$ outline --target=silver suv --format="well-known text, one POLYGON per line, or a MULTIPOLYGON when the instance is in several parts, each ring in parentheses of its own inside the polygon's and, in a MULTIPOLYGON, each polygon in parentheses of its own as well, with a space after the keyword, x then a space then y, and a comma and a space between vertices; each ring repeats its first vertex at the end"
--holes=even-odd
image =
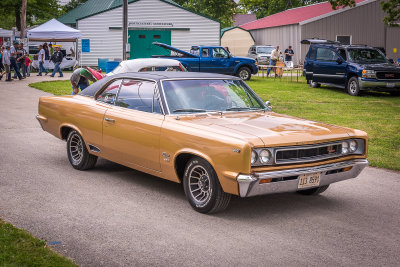
POLYGON ((269 64, 269 60, 271 55, 272 50, 276 49, 275 48, 274 46, 268 45, 255 45, 251 46, 248 52, 248 57, 255 59, 257 64, 269 64))

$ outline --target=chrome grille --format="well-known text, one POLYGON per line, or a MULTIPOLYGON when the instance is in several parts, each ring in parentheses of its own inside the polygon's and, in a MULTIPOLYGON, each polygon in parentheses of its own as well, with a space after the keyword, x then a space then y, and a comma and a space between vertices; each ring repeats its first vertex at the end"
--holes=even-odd
POLYGON ((341 156, 342 147, 341 143, 327 143, 325 144, 315 145, 299 146, 287 148, 279 148, 275 150, 275 163, 277 164, 306 162, 322 160, 336 157, 341 156))

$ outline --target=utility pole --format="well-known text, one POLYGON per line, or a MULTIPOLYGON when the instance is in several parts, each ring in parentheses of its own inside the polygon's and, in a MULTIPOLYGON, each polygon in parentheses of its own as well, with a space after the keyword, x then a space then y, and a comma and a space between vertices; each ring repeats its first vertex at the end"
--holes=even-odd
POLYGON ((128 0, 123 0, 123 37, 123 60, 125 60, 127 59, 126 54, 127 38, 128 30, 128 0))
POLYGON ((20 36, 20 40, 23 41, 25 36, 26 22, 26 16, 27 4, 27 0, 22 0, 21 15, 21 23, 20 36))

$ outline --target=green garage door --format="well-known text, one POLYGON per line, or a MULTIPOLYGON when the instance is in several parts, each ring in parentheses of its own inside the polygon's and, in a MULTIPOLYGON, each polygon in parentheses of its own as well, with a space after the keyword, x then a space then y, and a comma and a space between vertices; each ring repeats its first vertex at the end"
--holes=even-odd
POLYGON ((147 58, 153 55, 169 55, 171 52, 156 45, 152 45, 153 42, 157 42, 164 43, 170 45, 171 43, 171 31, 165 30, 167 31, 161 30, 129 30, 129 34, 130 52, 130 59, 143 58, 147 58))

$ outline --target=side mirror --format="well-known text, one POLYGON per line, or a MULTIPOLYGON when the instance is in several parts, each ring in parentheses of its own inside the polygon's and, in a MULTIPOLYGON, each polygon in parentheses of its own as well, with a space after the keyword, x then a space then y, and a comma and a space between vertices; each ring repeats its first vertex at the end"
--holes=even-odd
POLYGON ((394 64, 394 60, 393 59, 389 59, 389 62, 392 64, 394 64))
POLYGON ((335 61, 339 64, 342 64, 344 62, 339 58, 335 61))
POLYGON ((266 111, 272 111, 271 101, 270 103, 270 101, 266 101, 265 103, 266 107, 266 111))

